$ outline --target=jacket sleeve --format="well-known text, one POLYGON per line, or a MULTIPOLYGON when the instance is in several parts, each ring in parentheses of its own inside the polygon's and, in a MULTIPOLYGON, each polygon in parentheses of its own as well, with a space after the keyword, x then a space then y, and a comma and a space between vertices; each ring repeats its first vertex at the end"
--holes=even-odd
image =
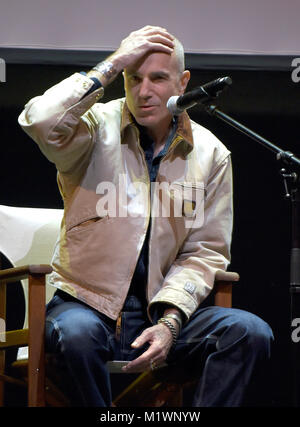
POLYGON ((74 167, 85 167, 87 163, 93 147, 96 123, 92 110, 88 111, 95 102, 102 96, 104 91, 102 87, 88 94, 94 84, 93 80, 82 74, 76 73, 49 89, 41 96, 37 96, 29 101, 20 115, 18 121, 23 129, 39 146, 44 155, 52 162, 56 164, 58 171, 65 173, 71 172, 74 167))
POLYGON ((232 196, 232 175, 230 154, 228 154, 211 173, 207 184, 204 205, 204 219, 201 227, 192 227, 166 276, 162 287, 150 302, 148 310, 150 318, 156 321, 158 307, 167 304, 177 307, 183 313, 186 322, 212 290, 217 270, 226 270, 230 261, 230 249, 233 217, 232 196))

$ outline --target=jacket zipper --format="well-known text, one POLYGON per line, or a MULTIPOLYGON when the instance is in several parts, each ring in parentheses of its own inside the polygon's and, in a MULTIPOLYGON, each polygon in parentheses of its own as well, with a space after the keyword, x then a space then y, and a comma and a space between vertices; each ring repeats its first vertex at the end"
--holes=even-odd
POLYGON ((116 323, 116 327, 115 334, 116 340, 119 341, 120 339, 122 324, 122 311, 121 311, 118 316, 116 323))

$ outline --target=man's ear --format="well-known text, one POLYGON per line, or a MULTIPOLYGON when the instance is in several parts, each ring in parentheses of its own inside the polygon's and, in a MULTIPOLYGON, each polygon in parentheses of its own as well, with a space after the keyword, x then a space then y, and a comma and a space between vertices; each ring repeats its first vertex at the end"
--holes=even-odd
POLYGON ((190 79, 190 72, 189 70, 185 70, 182 74, 180 79, 181 93, 179 94, 183 94, 185 90, 190 79))

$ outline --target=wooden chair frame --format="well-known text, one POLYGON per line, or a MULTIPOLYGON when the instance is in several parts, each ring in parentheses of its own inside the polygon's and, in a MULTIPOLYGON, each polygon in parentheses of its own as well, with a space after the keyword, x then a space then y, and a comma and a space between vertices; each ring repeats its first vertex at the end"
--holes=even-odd
POLYGON ((3 389, 4 381, 10 381, 3 373, 5 361, 5 349, 11 347, 17 347, 28 346, 29 350, 28 367, 28 406, 45 406, 45 395, 44 391, 45 387, 44 338, 45 310, 45 276, 51 272, 52 268, 48 265, 28 265, 28 266, 13 268, 0 271, 0 315, 2 319, 6 319, 6 310, 5 306, 6 296, 6 287, 8 283, 28 278, 28 298, 29 306, 28 319, 29 328, 13 331, 5 332, 5 338, 0 341, 0 365, 1 369, 0 374, 1 385, 0 392, 0 398, 3 399, 3 389))
MULTIPOLYGON (((9 377, 4 374, 5 358, 5 349, 13 347, 29 346, 28 369, 27 375, 28 381, 28 406, 45 406, 45 361, 44 338, 45 310, 45 278, 47 274, 51 273, 52 269, 50 265, 28 265, 23 267, 19 267, 0 270, 0 318, 6 319, 6 286, 11 282, 15 282, 28 277, 28 302, 29 306, 28 321, 28 329, 5 332, 5 339, 0 339, 0 405, 3 400, 4 385, 5 381, 19 383, 20 381, 9 377)), ((135 403, 135 398, 142 386, 151 389, 150 384, 155 383, 157 388, 157 381, 161 381, 162 375, 159 369, 157 372, 148 371, 139 375, 137 379, 123 392, 118 396, 114 402, 114 406, 122 406, 127 405, 131 402, 135 403)), ((238 274, 233 272, 225 272, 219 271, 216 276, 215 293, 215 305, 227 307, 232 307, 232 283, 239 280, 238 274)), ((181 389, 178 385, 174 388, 175 394, 175 400, 172 402, 177 406, 181 396, 181 389)), ((169 388, 175 384, 170 381, 169 388)), ((162 399, 162 397, 156 397, 156 403, 158 399, 162 399)))

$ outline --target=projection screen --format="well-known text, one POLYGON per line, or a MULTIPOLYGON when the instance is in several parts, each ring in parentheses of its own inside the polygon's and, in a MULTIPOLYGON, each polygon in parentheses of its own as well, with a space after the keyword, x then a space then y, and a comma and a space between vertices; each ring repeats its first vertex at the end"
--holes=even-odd
POLYGON ((84 0, 27 0, 23 3, 19 0, 4 0, 1 6, 0 23, 0 54, 5 52, 8 57, 28 61, 38 52, 41 58, 50 58, 54 51, 59 59, 59 52, 64 51, 64 61, 74 59, 74 52, 110 52, 116 49, 121 41, 129 32, 148 24, 162 26, 166 28, 183 42, 186 53, 208 55, 283 56, 296 56, 300 54, 299 41, 299 32, 300 0, 294 0, 222 0, 153 0, 149 1, 133 0, 84 0))

